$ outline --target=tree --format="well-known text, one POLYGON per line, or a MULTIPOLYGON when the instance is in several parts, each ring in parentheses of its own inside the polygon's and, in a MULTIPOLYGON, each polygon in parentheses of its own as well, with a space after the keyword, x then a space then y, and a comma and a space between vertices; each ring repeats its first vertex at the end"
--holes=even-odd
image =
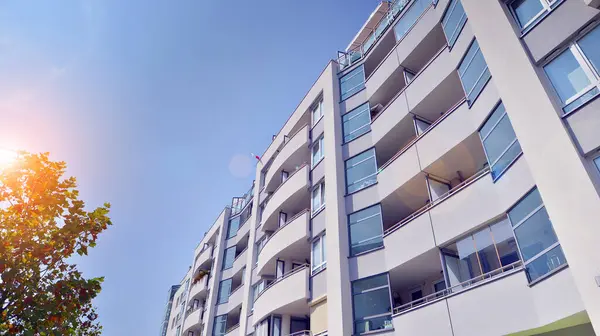
POLYGON ((10 166, 0 167, 0 335, 99 335, 102 328, 97 321, 97 315, 91 302, 101 290, 102 277, 85 279, 74 264, 69 263, 68 258, 74 255, 87 255, 88 249, 95 246, 98 235, 112 223, 108 216, 110 204, 106 203, 90 212, 86 211, 84 202, 80 200, 75 177, 64 178, 66 163, 50 161, 48 153, 38 154, 19 152, 10 166))

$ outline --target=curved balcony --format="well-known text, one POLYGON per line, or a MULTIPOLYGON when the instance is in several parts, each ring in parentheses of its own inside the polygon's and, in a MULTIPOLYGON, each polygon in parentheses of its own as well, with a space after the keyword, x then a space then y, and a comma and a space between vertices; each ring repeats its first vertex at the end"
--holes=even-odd
POLYGON ((186 317, 184 323, 183 331, 182 335, 187 335, 189 331, 194 332, 194 335, 200 335, 202 328, 202 321, 201 319, 202 315, 203 307, 200 306, 194 310, 186 312, 186 317))
POLYGON ((200 252, 196 259, 194 273, 196 273, 201 269, 210 269, 210 264, 212 261, 212 253, 213 249, 212 246, 209 246, 200 252))
POLYGON ((189 302, 191 302, 195 299, 206 297, 207 292, 208 288, 207 284, 209 275, 206 275, 196 283, 191 286, 189 294, 189 302))
POLYGON ((269 285, 256 299, 254 305, 253 321, 259 322, 267 316, 271 314, 283 314, 297 316, 304 316, 310 314, 308 300, 310 296, 309 289, 309 265, 306 264, 291 271, 269 285))
POLYGON ((273 161, 265 176, 265 182, 266 190, 274 190, 282 183, 281 172, 284 171, 290 173, 309 159, 309 125, 307 124, 294 134, 291 135, 287 138, 285 143, 273 161))
POLYGON ((310 256, 310 245, 308 241, 310 238, 309 224, 310 220, 310 209, 305 209, 292 218, 281 227, 275 231, 266 243, 258 257, 257 266, 257 271, 259 276, 265 274, 275 274, 275 265, 274 261, 278 258, 283 259, 288 259, 297 258, 301 256, 310 256))
POLYGON ((274 230, 278 227, 279 217, 279 212, 282 211, 289 214, 297 213, 304 209, 309 207, 309 165, 303 164, 294 172, 289 175, 288 179, 277 188, 273 193, 270 199, 264 209, 262 217, 263 221, 262 228, 263 231, 274 230))

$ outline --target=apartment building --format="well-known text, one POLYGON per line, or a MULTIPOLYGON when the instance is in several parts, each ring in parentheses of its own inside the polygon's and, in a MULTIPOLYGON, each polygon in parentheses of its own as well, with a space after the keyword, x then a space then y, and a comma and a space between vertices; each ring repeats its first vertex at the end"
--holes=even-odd
POLYGON ((168 335, 199 336, 364 335, 368 334, 457 336, 536 335, 600 335, 600 223, 595 215, 600 206, 600 50, 600 0, 401 0, 380 3, 348 46, 337 58, 328 63, 257 163, 255 185, 221 212, 194 252, 192 265, 183 279, 171 311, 168 335))

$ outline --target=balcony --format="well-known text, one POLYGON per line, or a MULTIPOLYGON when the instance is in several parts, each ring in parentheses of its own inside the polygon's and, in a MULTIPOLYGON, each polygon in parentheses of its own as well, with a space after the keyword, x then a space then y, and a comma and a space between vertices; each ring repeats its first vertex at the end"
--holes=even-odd
POLYGON ((253 321, 257 322, 261 321, 270 314, 284 314, 296 316, 304 316, 310 314, 309 307, 307 301, 310 297, 309 286, 309 265, 304 265, 294 269, 269 285, 255 300, 254 306, 253 321))
POLYGON ((310 158, 309 147, 309 125, 307 124, 301 128, 294 134, 290 135, 284 139, 284 144, 274 159, 265 176, 265 185, 267 191, 272 191, 278 188, 283 183, 282 178, 282 172, 284 171, 290 173, 300 166, 310 158))
POLYGON ((441 201, 429 211, 433 228, 437 243, 442 244, 504 213, 534 186, 535 184, 525 160, 521 157, 506 171, 502 178, 494 182, 487 172, 483 171, 461 185, 453 189, 452 197, 440 197, 441 201))
POLYGON ((193 302, 194 299, 200 299, 198 300, 206 299, 208 287, 208 283, 210 278, 210 275, 205 275, 195 283, 192 284, 190 289, 189 296, 189 302, 193 302))
POLYGON ((278 187, 273 193, 270 199, 264 209, 262 217, 262 231, 274 231, 279 225, 279 213, 282 212, 289 214, 297 213, 304 209, 309 208, 309 189, 310 185, 309 180, 309 167, 306 163, 301 166, 295 171, 291 172, 287 180, 278 187))
POLYGON ((291 218, 282 226, 277 229, 271 236, 259 254, 257 264, 257 269, 258 275, 271 274, 275 274, 275 259, 304 259, 303 256, 308 256, 310 259, 310 231, 309 227, 310 219, 310 213, 309 209, 305 209, 291 218))
POLYGON ((202 323, 203 312, 204 308, 200 306, 193 309, 191 309, 186 312, 186 317, 184 323, 183 331, 182 335, 187 335, 190 331, 194 333, 194 335, 200 335, 202 331, 203 324, 202 323))

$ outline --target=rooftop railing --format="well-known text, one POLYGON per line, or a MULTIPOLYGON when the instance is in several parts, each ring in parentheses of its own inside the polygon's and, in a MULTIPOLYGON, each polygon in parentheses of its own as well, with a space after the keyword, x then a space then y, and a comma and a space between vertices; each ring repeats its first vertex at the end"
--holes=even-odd
POLYGON ((340 71, 354 64, 365 56, 370 49, 379 39, 385 32, 391 24, 411 0, 396 0, 391 2, 386 13, 382 17, 370 34, 359 46, 344 52, 338 52, 338 63, 340 66, 340 71))

